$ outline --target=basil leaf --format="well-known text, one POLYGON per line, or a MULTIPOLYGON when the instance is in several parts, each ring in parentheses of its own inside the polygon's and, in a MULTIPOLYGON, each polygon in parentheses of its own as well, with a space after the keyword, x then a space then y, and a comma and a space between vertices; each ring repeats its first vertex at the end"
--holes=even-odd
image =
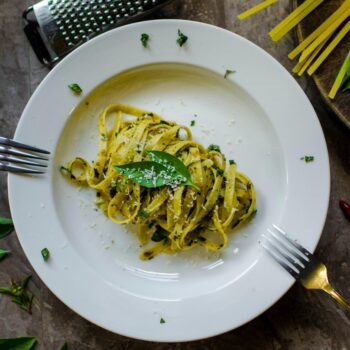
POLYGON ((0 239, 5 237, 11 233, 14 229, 14 227, 12 219, 8 218, 1 218, 0 216, 0 239))
POLYGON ((220 146, 214 144, 210 144, 212 145, 209 145, 207 149, 209 152, 212 151, 220 152, 221 154, 221 151, 220 146))
POLYGON ((8 250, 2 249, 0 247, 0 261, 4 259, 10 252, 8 250))
POLYGON ((137 216, 146 218, 150 216, 150 213, 146 210, 140 210, 137 215, 137 216))
POLYGON ((61 348, 60 350, 69 350, 68 347, 68 345, 66 341, 61 348))
POLYGON ((124 175, 129 179, 139 184, 144 187, 150 188, 154 188, 169 184, 169 182, 174 178, 168 174, 167 169, 162 165, 155 162, 147 161, 141 161, 143 162, 138 162, 115 166, 114 167, 115 170, 124 175))
POLYGON ((73 84, 69 84, 68 87, 75 93, 73 94, 80 95, 82 92, 82 90, 80 86, 76 83, 71 83, 73 84))
POLYGON ((0 349, 3 350, 29 350, 33 348, 36 342, 37 341, 35 337, 21 337, 17 338, 14 338, 0 339, 0 349))
POLYGON ((177 40, 176 40, 179 46, 181 47, 187 42, 188 38, 187 36, 178 29, 178 36, 177 40))
POLYGON ((156 230, 153 235, 152 234, 151 240, 155 242, 159 242, 167 238, 169 234, 170 233, 162 228, 163 227, 158 226, 156 230))
POLYGON ((29 281, 32 276, 30 275, 26 277, 25 277, 21 283, 19 283, 13 280, 11 282, 11 286, 9 287, 0 287, 0 293, 8 294, 12 296, 12 302, 16 303, 20 308, 28 312, 29 314, 31 311, 31 306, 32 304, 33 294, 29 292, 25 291, 25 289, 29 281))
POLYGON ((145 49, 148 45, 148 42, 150 38, 150 36, 146 33, 142 33, 140 39, 141 42, 144 48, 145 46, 145 49))
POLYGON ((41 250, 41 254, 45 262, 46 261, 49 259, 50 255, 50 253, 48 249, 46 248, 44 248, 41 250))
POLYGON ((314 161, 314 156, 305 155, 305 156, 300 158, 300 159, 305 161, 307 163, 314 161))
POLYGON ((166 322, 162 317, 160 320, 160 324, 162 324, 166 323, 166 322))
POLYGON ((156 162, 166 167, 169 173, 177 173, 187 180, 182 185, 188 185, 193 187, 198 191, 201 189, 193 183, 191 177, 190 173, 184 163, 174 156, 166 152, 158 151, 146 151, 147 154, 153 162, 156 162))

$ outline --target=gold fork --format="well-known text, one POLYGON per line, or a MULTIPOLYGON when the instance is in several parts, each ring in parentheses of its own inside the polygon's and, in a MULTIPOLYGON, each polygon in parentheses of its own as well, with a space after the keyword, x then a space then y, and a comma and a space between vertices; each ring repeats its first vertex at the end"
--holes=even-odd
POLYGON ((322 290, 331 296, 347 310, 350 311, 350 303, 338 293, 333 288, 328 281, 327 270, 326 266, 315 257, 312 253, 290 238, 280 228, 273 224, 273 230, 268 229, 268 235, 263 235, 264 240, 262 243, 263 246, 270 255, 287 271, 300 283, 307 289, 317 289, 322 290))

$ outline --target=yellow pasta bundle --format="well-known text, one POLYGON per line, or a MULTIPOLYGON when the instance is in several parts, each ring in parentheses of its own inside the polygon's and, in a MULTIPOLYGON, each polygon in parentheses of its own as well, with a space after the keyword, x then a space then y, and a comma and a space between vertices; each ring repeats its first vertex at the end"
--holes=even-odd
MULTIPOLYGON (((108 106, 101 114, 99 121, 99 149, 95 161, 91 164, 83 158, 78 157, 70 161, 62 169, 63 174, 77 184, 91 187, 97 191, 96 203, 110 219, 119 224, 133 223, 138 225, 138 239, 146 249, 139 255, 143 259, 150 259, 162 252, 173 253, 200 245, 210 250, 217 251, 225 247, 228 241, 227 230, 238 227, 255 213, 255 193, 253 184, 246 175, 237 171, 234 161, 227 163, 225 157, 214 144, 207 149, 193 140, 189 128, 163 119, 156 114, 126 105, 116 104, 108 106), (150 188, 142 186, 118 170, 118 166, 129 164, 140 164, 148 161, 147 151, 160 151, 177 158, 188 169, 193 186, 179 185, 166 185, 150 188), (106 118, 115 118, 111 129, 107 131, 106 118), (125 114, 129 118, 122 118, 125 114), (152 241, 153 245, 147 246, 152 241)), ((145 174, 152 177, 152 171, 145 174)))

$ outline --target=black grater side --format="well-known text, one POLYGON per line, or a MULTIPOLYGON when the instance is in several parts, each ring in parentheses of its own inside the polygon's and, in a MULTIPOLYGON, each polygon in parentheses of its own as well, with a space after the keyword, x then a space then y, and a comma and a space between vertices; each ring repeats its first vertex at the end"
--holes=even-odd
POLYGON ((23 17, 25 22, 24 31, 36 55, 40 61, 47 66, 51 66, 77 47, 92 38, 113 28, 141 19, 173 0, 44 0, 24 10, 23 17))

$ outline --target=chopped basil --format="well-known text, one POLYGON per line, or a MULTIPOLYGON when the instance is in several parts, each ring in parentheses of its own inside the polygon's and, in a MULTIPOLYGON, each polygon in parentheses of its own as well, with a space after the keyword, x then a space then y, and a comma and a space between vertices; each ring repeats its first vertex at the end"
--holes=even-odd
POLYGON ((151 240, 155 242, 159 242, 167 238, 169 234, 170 233, 162 228, 163 227, 157 226, 157 228, 153 235, 152 234, 151 240))
POLYGON ((14 232, 14 227, 13 222, 11 218, 1 218, 0 216, 0 239, 5 237, 9 235, 13 230, 14 232))
POLYGON ((137 216, 146 218, 150 216, 150 215, 149 211, 145 210, 140 210, 137 215, 137 216))
POLYGON ((229 164, 232 165, 236 164, 234 160, 229 160, 229 164))
POLYGON ((221 153, 220 147, 218 145, 212 144, 206 149, 209 151, 216 151, 221 153))
POLYGON ((166 323, 166 322, 162 317, 160 320, 160 324, 162 324, 166 323))
POLYGON ((141 42, 144 48, 145 46, 145 49, 148 45, 148 42, 150 38, 150 36, 146 33, 142 33, 140 39, 141 42))
POLYGON ((305 156, 300 158, 300 159, 305 161, 307 163, 314 161, 314 156, 310 156, 306 155, 305 156))
POLYGON ((82 90, 80 86, 76 83, 71 83, 73 84, 69 84, 68 87, 75 93, 73 94, 80 95, 82 92, 82 90))
POLYGON ((221 176, 225 175, 224 174, 224 170, 223 170, 219 168, 216 169, 218 175, 221 176))
POLYGON ((0 349, 3 350, 32 350, 36 342, 37 341, 35 337, 19 337, 17 338, 8 338, 0 339, 0 349))
POLYGON ((225 72, 224 77, 225 79, 229 77, 229 75, 230 75, 236 72, 237 71, 227 69, 225 72))
POLYGON ((179 46, 181 47, 187 42, 188 38, 185 34, 183 34, 178 28, 178 36, 177 40, 176 40, 179 46))
POLYGON ((4 259, 10 252, 8 250, 4 249, 1 249, 0 247, 0 261, 4 259))
POLYGON ((196 121, 195 120, 191 120, 190 126, 195 126, 196 121))
POLYGON ((256 215, 257 211, 257 209, 255 208, 252 213, 251 215, 253 216, 256 215))
POLYGON ((7 294, 12 296, 12 302, 13 302, 19 306, 20 308, 29 313, 31 313, 31 308, 33 296, 33 294, 25 290, 29 281, 32 276, 30 275, 26 277, 25 277, 22 282, 19 283, 14 280, 11 280, 11 286, 9 287, 0 287, 0 293, 2 293, 7 294))
POLYGON ((45 262, 46 261, 49 259, 50 255, 50 253, 48 249, 46 248, 44 248, 41 250, 41 254, 45 262))

